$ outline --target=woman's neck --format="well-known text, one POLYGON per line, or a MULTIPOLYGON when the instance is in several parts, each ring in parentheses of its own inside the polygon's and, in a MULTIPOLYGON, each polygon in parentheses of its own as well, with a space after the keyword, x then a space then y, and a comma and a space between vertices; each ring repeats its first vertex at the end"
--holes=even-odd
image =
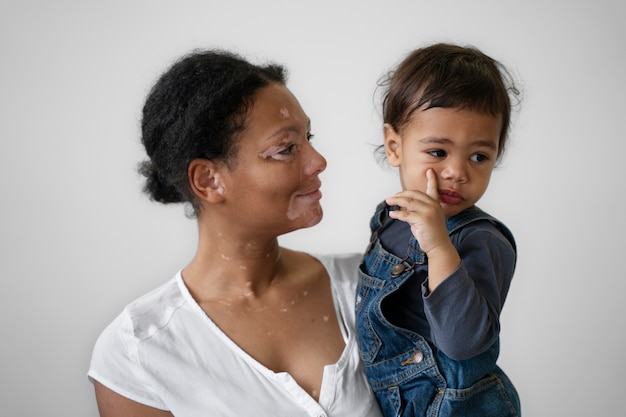
POLYGON ((255 295, 261 293, 279 278, 282 267, 282 255, 284 250, 279 247, 277 238, 265 238, 249 236, 239 237, 230 232, 212 230, 206 233, 200 230, 197 253, 188 266, 183 269, 183 277, 188 287, 203 298, 219 298, 230 295, 255 295))

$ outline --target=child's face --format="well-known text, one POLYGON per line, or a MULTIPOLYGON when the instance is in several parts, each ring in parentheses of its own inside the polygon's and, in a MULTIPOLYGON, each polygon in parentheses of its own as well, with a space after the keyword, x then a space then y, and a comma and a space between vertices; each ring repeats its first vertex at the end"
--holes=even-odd
POLYGON ((486 191, 498 154, 498 146, 501 127, 501 118, 464 109, 448 108, 432 108, 427 110, 419 109, 413 114, 408 125, 398 132, 387 123, 384 128, 385 140, 385 149, 388 161, 393 166, 398 167, 403 189, 425 192, 427 182, 426 171, 431 168, 436 175, 440 203, 446 217, 450 217, 475 204, 486 191))

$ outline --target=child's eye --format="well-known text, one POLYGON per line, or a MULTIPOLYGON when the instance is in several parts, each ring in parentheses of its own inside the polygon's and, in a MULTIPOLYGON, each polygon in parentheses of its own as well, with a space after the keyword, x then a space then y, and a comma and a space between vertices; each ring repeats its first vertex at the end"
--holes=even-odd
POLYGON ((436 150, 431 150, 426 152, 432 156, 439 158, 445 157, 447 155, 445 151, 443 150, 438 149, 436 150))
POLYGON ((470 157, 470 159, 471 161, 476 162, 483 162, 489 159, 489 158, 487 155, 483 154, 475 154, 470 157))

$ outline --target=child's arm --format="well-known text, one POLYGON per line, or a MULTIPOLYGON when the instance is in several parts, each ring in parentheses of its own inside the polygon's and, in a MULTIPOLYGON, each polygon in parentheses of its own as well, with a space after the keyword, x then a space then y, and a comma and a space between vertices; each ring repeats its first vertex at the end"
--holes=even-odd
POLYGON ((433 292, 427 294, 427 289, 423 288, 424 311, 431 328, 431 337, 434 344, 450 357, 457 360, 467 359, 488 349, 498 337, 500 332, 500 314, 508 292, 515 268, 516 253, 513 247, 496 226, 487 221, 481 221, 465 228, 451 237, 463 260, 458 269, 450 276, 433 292))
POLYGON ((439 203, 436 179, 432 172, 427 171, 428 180, 426 193, 414 191, 404 191, 386 200, 388 204, 400 206, 402 210, 390 211, 390 217, 410 223, 412 232, 428 256, 428 274, 427 287, 423 291, 425 313, 431 327, 431 337, 436 346, 450 357, 457 360, 466 359, 484 351, 497 339, 499 332, 499 315, 508 291, 515 264, 515 251, 504 237, 494 227, 488 228, 480 227, 469 235, 464 234, 455 241, 459 249, 457 250, 448 233, 443 212, 439 203))
POLYGON ((411 226, 411 231, 418 241, 422 250, 428 255, 428 286, 430 293, 457 269, 461 261, 460 256, 450 240, 446 226, 445 217, 439 201, 438 186, 436 176, 432 170, 427 170, 427 186, 426 193, 415 191, 403 191, 387 199, 387 204, 400 206, 401 210, 391 211, 390 217, 406 222, 411 226))

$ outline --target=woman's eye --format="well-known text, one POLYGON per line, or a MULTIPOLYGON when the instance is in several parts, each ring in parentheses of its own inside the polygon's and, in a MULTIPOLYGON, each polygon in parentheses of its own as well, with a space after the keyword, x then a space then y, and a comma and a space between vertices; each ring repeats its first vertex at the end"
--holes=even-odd
POLYGON ((443 150, 431 150, 427 152, 427 153, 434 157, 441 158, 446 156, 446 152, 443 150))
POLYGON ((309 141, 309 142, 313 139, 315 135, 309 132, 308 134, 307 132, 307 141, 309 141))
POLYGON ((489 158, 487 155, 483 154, 475 154, 470 157, 470 159, 471 161, 476 162, 483 162, 489 159, 489 158))
POLYGON ((278 154, 283 155, 291 155, 293 152, 295 148, 295 144, 291 144, 289 145, 278 152, 278 154))

